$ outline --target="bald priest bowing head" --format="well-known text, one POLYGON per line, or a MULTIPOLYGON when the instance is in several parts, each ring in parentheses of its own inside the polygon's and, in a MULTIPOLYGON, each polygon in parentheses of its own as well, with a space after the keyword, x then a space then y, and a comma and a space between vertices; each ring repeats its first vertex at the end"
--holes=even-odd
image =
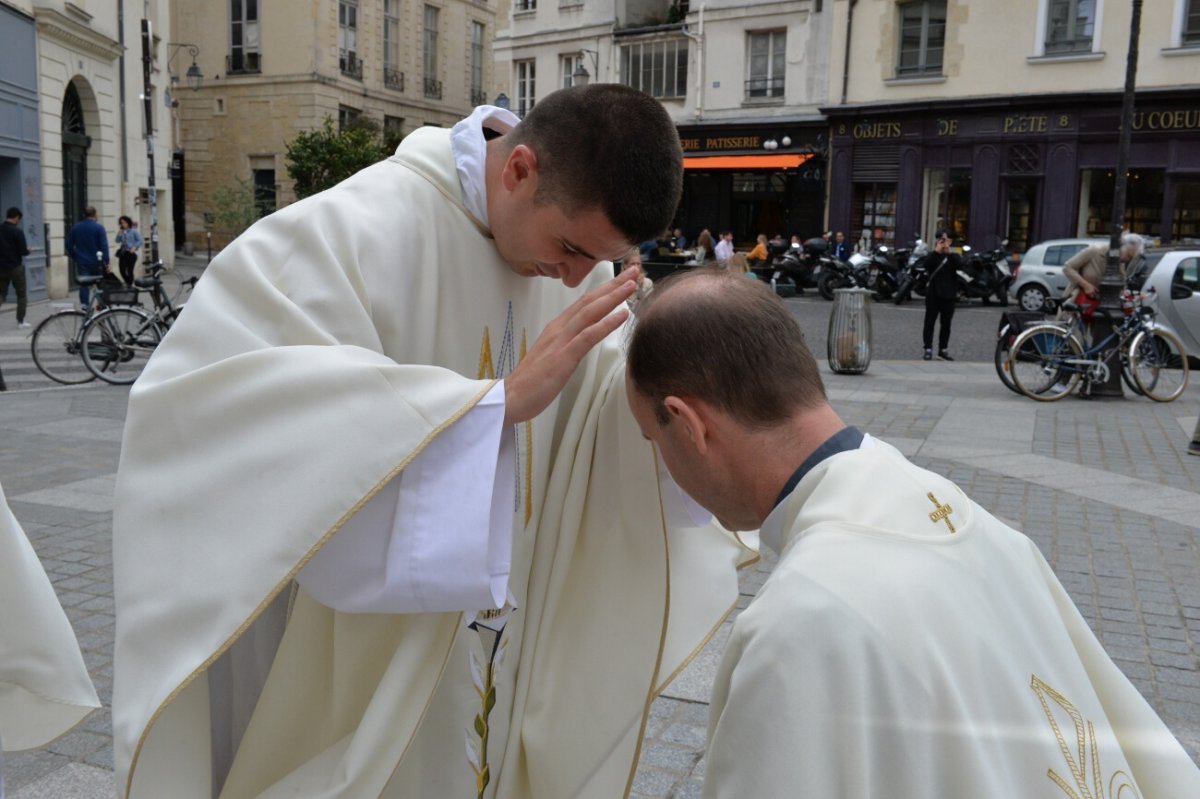
POLYGON ((642 433, 655 443, 677 483, 733 530, 761 526, 762 542, 780 553, 779 565, 734 625, 713 689, 704 795, 709 798, 808 796, 875 797, 1200 797, 1200 773, 1175 738, 1105 652, 1030 539, 997 520, 947 479, 909 463, 894 447, 842 423, 826 401, 820 376, 794 319, 773 293, 741 276, 697 270, 663 282, 639 306, 627 357, 627 396, 642 433))

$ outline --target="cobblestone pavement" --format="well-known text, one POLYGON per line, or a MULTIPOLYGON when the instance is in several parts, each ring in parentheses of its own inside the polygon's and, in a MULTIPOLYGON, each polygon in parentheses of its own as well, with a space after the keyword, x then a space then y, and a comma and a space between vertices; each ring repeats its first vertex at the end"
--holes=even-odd
MULTIPOLYGON (((981 504, 1034 538, 1107 650, 1163 717, 1191 754, 1200 763, 1200 461, 1184 453, 1200 404, 1200 383, 1173 404, 1158 404, 1139 398, 1084 403, 1071 398, 1055 403, 1031 403, 1002 388, 988 363, 877 361, 863 377, 826 375, 832 402, 848 421, 898 447, 919 464, 950 476, 981 504)), ((73 732, 42 750, 9 755, 3 767, 10 799, 45 797, 99 797, 112 796, 111 701, 113 621, 111 546, 111 497, 128 389, 91 384, 75 388, 46 389, 0 393, 0 482, 46 568, 73 625, 105 707, 73 732)), ((653 705, 634 785, 633 797, 698 797, 703 780, 708 691, 730 626, 728 621, 653 705)), ((742 575, 741 609, 769 575, 774 562, 770 555, 742 575)), ((17 335, 0 315, 0 350, 17 335)))

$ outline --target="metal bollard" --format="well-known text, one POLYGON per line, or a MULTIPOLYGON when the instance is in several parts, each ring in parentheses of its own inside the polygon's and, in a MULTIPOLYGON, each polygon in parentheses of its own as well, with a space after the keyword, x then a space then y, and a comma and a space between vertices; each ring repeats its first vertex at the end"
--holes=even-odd
POLYGON ((830 319, 827 342, 827 355, 829 366, 834 372, 844 374, 861 374, 867 370, 871 357, 871 327, 870 308, 866 298, 872 293, 864 288, 846 288, 835 290, 834 306, 830 319))

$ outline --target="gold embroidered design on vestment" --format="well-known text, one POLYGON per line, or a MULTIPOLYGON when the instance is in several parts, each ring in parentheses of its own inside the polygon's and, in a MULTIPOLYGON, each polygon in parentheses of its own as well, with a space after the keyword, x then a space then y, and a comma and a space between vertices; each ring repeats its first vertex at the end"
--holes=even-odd
MULTIPOLYGON (((1085 719, 1073 703, 1037 676, 1031 674, 1031 688, 1037 696, 1057 740, 1074 785, 1052 768, 1047 768, 1047 777, 1053 782, 1071 799, 1106 799, 1105 789, 1094 723, 1085 719), (1048 698, 1069 717, 1075 732, 1074 751, 1056 718, 1048 698), (1089 765, 1091 772, 1091 785, 1088 778, 1089 765)), ((1131 776, 1123 770, 1116 770, 1108 781, 1108 799, 1141 799, 1141 795, 1131 776)))
POLYGON ((932 492, 928 492, 927 497, 934 504, 936 509, 928 514, 930 519, 935 524, 941 521, 945 521, 950 533, 955 533, 956 529, 950 517, 953 512, 953 508, 948 504, 942 504, 935 496, 932 492))
MULTIPOLYGON (((518 357, 515 350, 515 327, 511 300, 508 305, 506 325, 497 355, 493 358, 489 327, 485 325, 483 335, 477 375, 478 379, 502 379, 512 372, 518 362, 523 360, 527 352, 527 332, 522 328, 522 341, 518 357)), ((517 481, 514 487, 514 512, 523 511, 524 524, 527 528, 531 520, 533 500, 532 483, 533 429, 531 420, 517 426, 517 481)))

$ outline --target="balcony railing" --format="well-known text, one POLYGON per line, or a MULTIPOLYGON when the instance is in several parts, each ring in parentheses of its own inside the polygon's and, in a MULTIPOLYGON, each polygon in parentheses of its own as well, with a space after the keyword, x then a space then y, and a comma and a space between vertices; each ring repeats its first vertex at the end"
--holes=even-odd
POLYGON ((784 78, 781 76, 769 78, 752 78, 745 82, 746 97, 751 99, 772 98, 782 98, 784 94, 784 78))
POLYGON ((405 76, 403 72, 391 67, 384 67, 383 72, 384 85, 387 88, 403 92, 405 85, 405 76))
POLYGON ((423 92, 425 97, 435 99, 442 99, 442 82, 431 78, 423 78, 423 92))
POLYGON ((471 102, 472 106, 477 106, 487 104, 487 97, 486 92, 479 88, 471 88, 471 102))
POLYGON ((353 52, 341 52, 339 55, 339 68, 342 74, 360 81, 363 79, 363 64, 362 59, 356 57, 353 52))
POLYGON ((261 73, 261 53, 243 51, 226 55, 226 74, 252 74, 261 73))

